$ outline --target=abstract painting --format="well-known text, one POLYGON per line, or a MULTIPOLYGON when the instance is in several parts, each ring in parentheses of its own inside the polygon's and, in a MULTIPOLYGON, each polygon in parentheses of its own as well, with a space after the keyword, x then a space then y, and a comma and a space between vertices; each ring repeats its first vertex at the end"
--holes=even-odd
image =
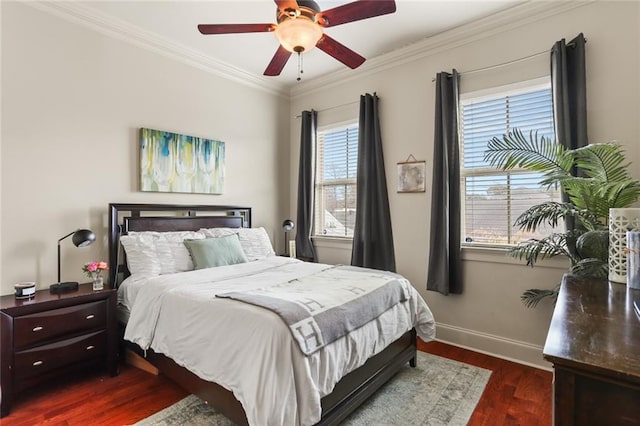
POLYGON ((225 143, 220 141, 184 135, 151 129, 142 128, 140 138, 140 191, 194 193, 223 194, 225 171, 225 143))

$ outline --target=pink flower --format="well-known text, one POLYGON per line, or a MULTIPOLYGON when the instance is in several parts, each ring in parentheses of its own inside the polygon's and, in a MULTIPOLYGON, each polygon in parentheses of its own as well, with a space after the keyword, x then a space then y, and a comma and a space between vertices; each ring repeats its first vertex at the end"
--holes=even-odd
POLYGON ((103 271, 108 269, 108 264, 103 261, 92 261, 94 262, 87 263, 83 266, 82 270, 85 272, 88 277, 94 278, 99 277, 103 271))

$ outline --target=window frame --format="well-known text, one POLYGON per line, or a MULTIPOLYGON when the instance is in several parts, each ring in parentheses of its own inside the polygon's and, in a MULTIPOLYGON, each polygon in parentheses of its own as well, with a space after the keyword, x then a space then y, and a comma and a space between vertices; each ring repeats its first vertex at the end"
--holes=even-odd
POLYGON ((357 196, 357 160, 356 163, 356 176, 352 178, 346 178, 333 180, 330 184, 325 184, 324 178, 319 183, 319 176, 324 174, 324 170, 320 171, 320 164, 322 160, 320 157, 320 149, 321 133, 333 132, 355 128, 359 130, 359 119, 355 117, 346 120, 325 124, 317 128, 317 135, 315 155, 314 190, 314 201, 313 210, 314 218, 311 239, 324 239, 336 241, 347 241, 351 242, 353 239, 353 235, 329 235, 321 233, 323 228, 317 219, 320 212, 319 203, 324 203, 324 199, 318 196, 321 193, 319 187, 329 187, 353 185, 357 196))
MULTIPOLYGON (((507 250, 519 244, 517 242, 501 244, 497 243, 469 242, 465 241, 466 227, 466 199, 467 193, 466 178, 470 176, 500 176, 510 181, 512 175, 537 174, 526 169, 520 168, 515 168, 505 171, 498 168, 488 167, 465 169, 464 164, 463 106, 472 102, 480 102, 519 94, 525 92, 531 92, 546 89, 551 89, 551 80, 549 76, 539 78, 468 92, 460 95, 459 110, 459 153, 460 175, 460 189, 461 207, 460 211, 461 227, 461 248, 507 250)), ((507 238, 511 240, 512 225, 517 217, 512 217, 507 228, 507 238)), ((511 192, 511 182, 507 190, 511 192)), ((551 114, 553 119, 553 104, 551 114)), ((564 226, 560 223, 558 227, 564 226)))

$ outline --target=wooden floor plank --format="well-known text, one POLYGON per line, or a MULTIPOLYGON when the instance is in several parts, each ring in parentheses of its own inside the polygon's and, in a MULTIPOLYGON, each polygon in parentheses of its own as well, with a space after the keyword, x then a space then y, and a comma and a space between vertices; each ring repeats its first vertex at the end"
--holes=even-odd
MULTIPOLYGON (((113 378, 101 372, 75 377, 69 377, 25 392, 17 398, 10 415, 0 420, 1 426, 18 426, 47 425, 55 426, 94 425, 130 425, 182 399, 187 393, 162 375, 156 376, 127 365, 122 365, 120 375, 113 378)), ((516 425, 551 426, 551 389, 552 373, 438 342, 419 342, 419 350, 492 370, 492 375, 479 403, 470 420, 471 426, 490 425, 516 425)))

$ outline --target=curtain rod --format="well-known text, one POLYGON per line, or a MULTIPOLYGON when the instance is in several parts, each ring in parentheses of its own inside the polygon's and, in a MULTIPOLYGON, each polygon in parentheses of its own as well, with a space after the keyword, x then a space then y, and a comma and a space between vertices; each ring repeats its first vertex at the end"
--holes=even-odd
MULTIPOLYGON (((528 60, 545 54, 549 54, 552 50, 547 50, 539 52, 524 57, 498 64, 484 67, 457 73, 460 75, 466 74, 465 75, 494 69, 513 64, 528 60)), ((574 46, 576 42, 567 43, 567 46, 574 46)), ((432 82, 436 82, 436 77, 432 78, 432 82)))
MULTIPOLYGON (((324 109, 316 110, 314 111, 321 112, 322 112, 347 106, 348 106, 360 103, 358 102, 360 101, 355 101, 347 103, 338 105, 325 108, 324 109)), ((300 118, 301 116, 301 114, 297 115, 293 118, 300 118)))

